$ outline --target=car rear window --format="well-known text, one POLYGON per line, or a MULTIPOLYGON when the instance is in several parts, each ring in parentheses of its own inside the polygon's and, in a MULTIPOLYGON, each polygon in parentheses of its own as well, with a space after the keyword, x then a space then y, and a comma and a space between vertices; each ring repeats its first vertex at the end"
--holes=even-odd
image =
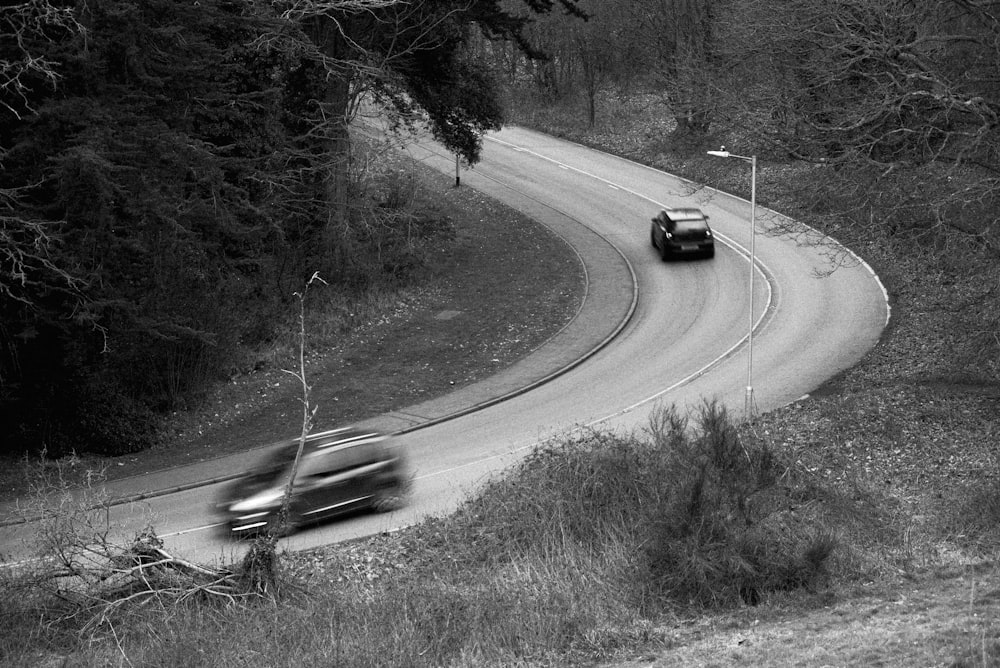
POLYGON ((679 232, 703 231, 708 228, 705 219, 683 219, 675 221, 675 229, 679 232))
POLYGON ((382 437, 376 437, 370 440, 363 440, 353 443, 327 446, 312 452, 303 464, 300 475, 325 475, 345 471, 376 462, 383 461, 388 458, 382 445, 382 437))
MULTIPOLYGON (((298 474, 300 476, 322 475, 345 470, 388 459, 390 457, 383 445, 384 437, 377 433, 345 432, 327 438, 312 436, 306 445, 298 474)), ((264 458, 255 469, 251 476, 255 482, 263 483, 276 480, 286 475, 294 459, 299 447, 298 439, 287 441, 264 458)))
POLYGON ((362 442, 326 454, 327 466, 334 469, 348 469, 383 460, 385 456, 379 442, 362 442))

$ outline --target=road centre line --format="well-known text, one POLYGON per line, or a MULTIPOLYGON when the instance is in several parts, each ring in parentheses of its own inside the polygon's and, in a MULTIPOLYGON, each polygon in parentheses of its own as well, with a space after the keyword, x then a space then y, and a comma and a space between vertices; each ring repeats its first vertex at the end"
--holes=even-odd
MULTIPOLYGON (((615 417, 626 414, 665 395, 691 382, 730 356, 750 338, 749 332, 716 358, 686 377, 646 398, 642 399, 627 407, 591 421, 577 429, 570 430, 569 433, 592 427, 615 417)), ((526 148, 521 147, 487 135, 486 139, 521 153, 527 153, 561 168, 571 170, 663 208, 671 208, 652 198, 591 173, 576 167, 570 166, 526 148)), ((755 334, 769 314, 773 303, 772 273, 765 263, 757 255, 754 265, 767 287, 767 297, 760 315, 751 327, 755 334)), ((422 475, 418 479, 435 476, 469 467, 483 461, 501 458, 510 454, 538 446, 555 438, 549 437, 532 444, 521 446, 505 453, 491 456, 455 467, 422 475)), ((724 244, 749 261, 751 257, 750 250, 725 235, 715 232, 715 236, 721 240, 724 244)), ((530 195, 495 177, 486 177, 514 191, 530 197, 530 195)), ((661 173, 667 174, 638 163, 632 163, 637 166, 661 173)), ((734 197, 720 191, 710 189, 724 196, 734 197)), ((429 151, 440 156, 435 150, 424 148, 429 151)))
MULTIPOLYGON (((664 395, 694 380, 728 357, 751 337, 749 332, 721 355, 687 377, 649 397, 616 412, 588 423, 588 428, 617 416, 625 414, 664 395)), ((670 207, 650 197, 582 169, 570 166, 536 152, 487 135, 488 140, 536 157, 603 183, 610 187, 624 192, 662 208, 670 207)), ((771 309, 773 302, 773 289, 770 277, 773 273, 758 256, 754 256, 754 267, 767 287, 767 295, 760 316, 753 322, 752 331, 756 333, 771 309)), ((750 250, 729 237, 713 229, 713 233, 727 246, 749 261, 751 257, 750 250)), ((661 173, 660 171, 638 163, 633 164, 661 173)), ((727 195, 714 189, 710 189, 720 194, 727 195)))
MULTIPOLYGON (((665 174, 686 183, 701 187, 723 196, 750 204, 746 198, 719 190, 664 171, 652 166, 632 161, 592 147, 583 146, 589 150, 604 155, 623 160, 648 171, 665 174)), ((886 306, 885 327, 891 321, 891 306, 887 289, 878 275, 869 263, 852 250, 836 241, 836 245, 843 249, 875 279, 883 295, 886 306)), ((488 135, 483 139, 504 145, 517 152, 528 153, 542 159, 562 166, 563 164, 536 152, 488 135)), ((750 252, 740 244, 722 234, 716 234, 727 245, 748 258, 751 256, 750 252)), ((622 190, 665 208, 670 208, 630 189, 618 186, 622 190)), ((570 167, 580 173, 613 186, 613 183, 603 178, 580 169, 570 167)), ((765 271, 770 272, 766 265, 761 262, 760 258, 756 257, 756 262, 765 271)), ((813 228, 805 226, 808 230, 817 231, 813 228)), ((788 219, 788 217, 778 213, 780 217, 788 219)))
MULTIPOLYGON (((750 334, 747 333, 722 354, 691 374, 654 394, 631 405, 607 415, 595 419, 575 429, 570 429, 569 434, 593 427, 599 424, 628 413, 663 396, 693 381, 729 357, 749 339, 750 334)), ((586 171, 560 162, 531 150, 488 136, 484 138, 520 153, 527 153, 564 169, 570 170, 603 183, 612 189, 619 190, 662 208, 671 208, 652 198, 586 171)), ((561 436, 552 436, 530 444, 517 447, 504 453, 492 455, 456 466, 415 476, 414 481, 435 477, 477 465, 483 462, 500 459, 522 451, 535 448, 561 436)), ((756 333, 770 312, 773 302, 772 271, 756 256, 754 266, 767 288, 767 297, 760 315, 754 323, 752 329, 756 333)), ((749 261, 752 255, 748 249, 731 238, 714 231, 715 236, 724 244, 749 261)), ((514 191, 531 196, 494 177, 487 177, 514 191)), ((639 163, 633 163, 638 166, 653 169, 639 163)), ((725 193, 711 189, 721 195, 730 196, 725 193)))
MULTIPOLYGON (((539 153, 487 135, 486 140, 502 145, 518 152, 527 153, 533 156, 556 165, 563 169, 571 170, 602 183, 614 189, 619 190, 656 205, 661 208, 671 208, 670 206, 629 188, 582 169, 568 165, 539 153)), ((716 236, 725 244, 746 258, 750 258, 750 250, 729 237, 713 230, 716 236)), ((771 273, 765 264, 758 258, 754 258, 762 277, 767 280, 766 273, 771 273)), ((767 306, 769 307, 771 302, 770 295, 771 291, 770 282, 767 282, 769 295, 767 306)), ((660 171, 638 163, 633 163, 639 166, 659 172, 660 171)), ((715 192, 727 196, 727 194, 711 188, 715 192)))

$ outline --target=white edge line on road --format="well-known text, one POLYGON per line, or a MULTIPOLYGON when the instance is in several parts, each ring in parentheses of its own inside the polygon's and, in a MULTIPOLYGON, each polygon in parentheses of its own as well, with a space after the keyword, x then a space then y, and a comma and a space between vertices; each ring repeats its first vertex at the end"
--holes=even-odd
MULTIPOLYGON (((617 416, 626 414, 694 380, 731 355, 749 339, 749 332, 722 354, 688 376, 649 397, 606 416, 589 422, 584 426, 591 427, 617 416)), ((576 167, 568 167, 564 164, 546 156, 522 147, 516 147, 519 152, 530 154, 540 159, 557 165, 603 183, 614 189, 622 191, 662 208, 669 208, 667 205, 633 190, 576 167)), ((755 269, 762 278, 767 288, 767 295, 764 308, 752 327, 755 333, 770 311, 773 303, 773 289, 770 277, 772 272, 758 257, 754 257, 755 269)), ((751 256, 750 250, 726 235, 714 231, 716 237, 729 247, 749 261, 751 256)), ((515 148, 514 144, 492 137, 486 139, 510 148, 515 148)), ((651 170, 641 163, 631 163, 651 170)), ((714 191, 724 195, 731 196, 720 191, 714 191)), ((681 178, 669 173, 672 178, 681 178)), ((658 173, 668 173, 653 169, 658 173)))
MULTIPOLYGON (((692 381, 729 356, 747 340, 749 334, 742 338, 721 355, 700 369, 649 397, 608 415, 593 420, 568 432, 578 431, 583 428, 589 428, 620 415, 625 414, 666 394, 692 381)), ((661 207, 669 208, 658 201, 584 170, 570 166, 538 153, 488 135, 487 140, 503 145, 516 152, 526 153, 556 165, 562 169, 571 170, 661 207)), ((562 436, 549 436, 533 443, 517 447, 504 453, 496 454, 456 467, 421 475, 415 479, 424 479, 448 473, 494 459, 501 459, 521 451, 535 448, 544 443, 562 436)), ((630 163, 639 167, 675 178, 707 189, 721 195, 745 202, 745 198, 704 185, 697 184, 682 177, 590 147, 577 145, 630 163)), ((872 267, 853 251, 830 237, 822 235, 835 243, 866 269, 877 283, 882 292, 886 310, 885 324, 889 322, 891 309, 886 288, 872 267)), ((754 323, 753 330, 757 330, 771 308, 773 291, 767 266, 755 257, 755 268, 761 275, 768 287, 768 294, 765 306, 760 316, 754 323)), ((750 256, 749 250, 725 235, 716 232, 716 236, 726 245, 749 260, 750 256)), ((187 534, 219 527, 225 523, 215 523, 162 535, 167 537, 187 534)), ((34 562, 36 558, 17 562, 0 563, 3 568, 34 562)), ((777 212, 772 212, 780 217, 788 218, 777 212)), ((800 222, 796 223, 812 229, 800 222)))
MULTIPOLYGON (((891 319, 891 305, 887 289, 881 279, 868 262, 837 240, 804 223, 790 218, 779 212, 757 205, 774 215, 793 222, 814 232, 827 239, 847 253, 870 274, 882 293, 886 312, 883 327, 887 326, 891 319)), ((746 198, 714 188, 642 163, 636 162, 596 148, 565 139, 559 140, 639 167, 649 171, 670 176, 698 188, 703 188, 723 196, 750 204, 746 198)), ((506 146, 518 152, 528 153, 545 160, 566 168, 564 164, 538 153, 488 135, 484 139, 506 146)), ((744 256, 749 257, 749 252, 731 240, 719 235, 730 248, 741 248, 744 256)), ((612 182, 582 170, 571 168, 580 173, 613 186, 612 182)), ((648 201, 663 205, 653 200, 626 188, 621 189, 648 201)), ((524 129, 533 132, 528 127, 524 129)))
MULTIPOLYGON (((415 481, 444 475, 489 461, 507 458, 517 453, 536 448, 545 443, 583 429, 590 428, 615 417, 632 411, 694 380, 731 355, 749 339, 749 332, 717 358, 684 378, 652 395, 625 408, 570 430, 516 447, 503 453, 495 454, 460 465, 416 476, 415 481)), ((562 169, 571 170, 601 182, 614 189, 620 190, 661 207, 668 208, 658 201, 596 175, 560 162, 530 150, 487 135, 485 139, 501 144, 516 152, 529 154, 558 166, 562 169)), ((768 288, 766 304, 752 328, 755 333, 772 308, 773 292, 769 269, 758 257, 754 257, 755 269, 759 272, 768 288)), ((887 291, 878 276, 868 263, 837 241, 824 234, 866 268, 879 286, 883 294, 887 311, 886 324, 889 319, 889 304, 887 291)), ((749 250, 731 238, 716 232, 716 236, 727 246, 749 260, 751 255, 749 250)), ((637 166, 690 183, 694 182, 640 163, 628 161, 637 166)), ((701 186, 721 195, 746 202, 744 198, 707 186, 701 186)), ((584 147, 622 160, 626 159, 588 147, 584 147)), ((203 528, 211 528, 219 525, 210 525, 203 528)))

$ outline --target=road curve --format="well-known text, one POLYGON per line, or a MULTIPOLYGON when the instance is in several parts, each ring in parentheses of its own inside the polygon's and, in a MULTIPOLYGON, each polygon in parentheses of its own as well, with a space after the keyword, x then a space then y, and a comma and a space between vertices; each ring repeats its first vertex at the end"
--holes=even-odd
MULTIPOLYGON (((613 156, 517 127, 488 136, 480 165, 461 172, 462 184, 474 187, 554 228, 586 258, 593 248, 600 258, 585 264, 591 287, 587 296, 600 312, 582 310, 569 328, 512 369, 506 377, 492 379, 460 393, 369 421, 375 427, 401 431, 416 472, 414 500, 408 508, 389 515, 364 516, 297 534, 285 541, 290 548, 299 549, 393 529, 451 509, 487 475, 518 459, 540 441, 586 425, 629 431, 643 428, 651 407, 664 402, 689 408, 710 397, 741 413, 750 371, 756 410, 765 411, 798 399, 855 362, 875 344, 888 319, 888 306, 882 284, 865 264, 827 243, 803 243, 817 237, 777 215, 758 207, 753 314, 750 310, 749 203, 613 156), (661 206, 697 205, 709 214, 720 241, 714 261, 662 263, 649 244, 649 220, 661 206), (751 321, 754 325, 752 367, 749 363, 746 342, 751 321)), ((158 478, 140 478, 115 484, 110 493, 134 500, 117 508, 125 534, 152 521, 171 549, 189 558, 229 560, 241 550, 221 537, 210 509, 219 485, 195 484, 243 470, 246 457, 237 462, 221 460, 195 469, 179 469, 158 478), (167 487, 171 493, 142 498, 167 487)), ((423 141, 409 147, 414 158, 447 174, 455 174, 454 157, 423 141)), ((23 526, 0 529, 0 550, 8 553, 23 526)))

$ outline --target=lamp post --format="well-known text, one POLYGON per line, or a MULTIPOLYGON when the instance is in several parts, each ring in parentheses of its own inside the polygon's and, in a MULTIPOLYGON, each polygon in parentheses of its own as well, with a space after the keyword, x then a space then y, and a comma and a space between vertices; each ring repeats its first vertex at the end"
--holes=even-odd
POLYGON ((752 378, 753 356, 754 304, 755 254, 755 215, 756 203, 755 199, 756 183, 756 156, 743 156, 732 154, 722 146, 719 151, 706 151, 710 155, 725 158, 734 158, 751 163, 751 215, 750 222, 751 226, 749 300, 750 308, 748 342, 748 357, 746 391, 745 398, 745 414, 748 420, 751 416, 753 407, 753 387, 752 378))

